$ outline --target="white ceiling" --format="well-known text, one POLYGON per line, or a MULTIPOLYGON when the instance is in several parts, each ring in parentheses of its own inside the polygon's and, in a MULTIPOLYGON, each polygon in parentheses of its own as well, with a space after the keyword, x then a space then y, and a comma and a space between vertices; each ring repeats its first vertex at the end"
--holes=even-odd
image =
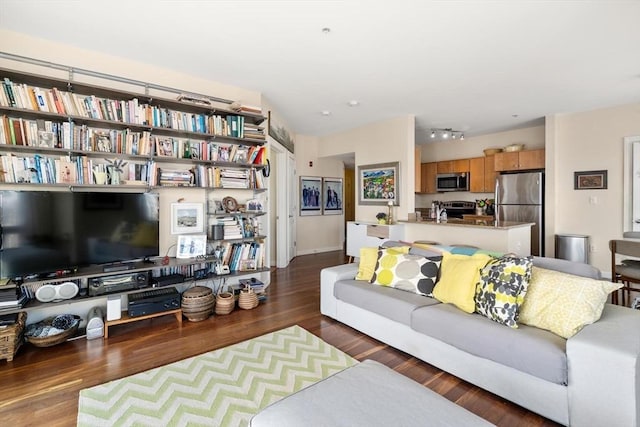
POLYGON ((27 34, 164 67, 261 92, 295 132, 308 135, 326 135, 392 117, 408 114, 416 115, 417 141, 422 142, 430 127, 460 129, 470 136, 541 124, 545 115, 640 102, 640 0, 555 0, 460 0, 456 1, 366 0, 263 0, 181 0, 0 0, 0 27, 27 34), (348 107, 349 100, 359 100, 359 107, 348 107))

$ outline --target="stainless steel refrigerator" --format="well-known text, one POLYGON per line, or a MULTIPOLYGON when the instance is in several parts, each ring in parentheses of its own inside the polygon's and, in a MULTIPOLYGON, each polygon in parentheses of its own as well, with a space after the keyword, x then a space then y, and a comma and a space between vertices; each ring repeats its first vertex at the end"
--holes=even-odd
POLYGON ((496 210, 496 219, 502 221, 532 222, 536 224, 531 229, 531 255, 544 256, 544 174, 540 172, 525 172, 499 175, 496 180, 495 198, 496 210))

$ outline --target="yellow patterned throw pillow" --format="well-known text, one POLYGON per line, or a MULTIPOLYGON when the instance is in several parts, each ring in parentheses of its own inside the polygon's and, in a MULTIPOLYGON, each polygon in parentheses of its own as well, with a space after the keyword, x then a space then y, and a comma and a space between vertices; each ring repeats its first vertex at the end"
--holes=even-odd
POLYGON ((441 256, 433 257, 424 257, 419 255, 415 255, 399 253, 391 249, 381 249, 378 254, 378 258, 374 275, 371 280, 371 283, 379 285, 393 287, 397 289, 415 293, 421 295, 430 296, 437 278, 441 259, 441 256))
POLYGON ((410 246, 395 246, 390 248, 368 247, 364 247, 360 249, 360 256, 358 272, 355 278, 357 280, 365 280, 371 282, 371 280, 375 271, 378 258, 378 253, 380 250, 389 251, 392 253, 405 254, 409 252, 410 246))
POLYGON ((452 254, 445 252, 443 256, 440 275, 440 279, 436 285, 433 292, 433 296, 440 301, 444 303, 452 303, 462 310, 468 313, 473 313, 475 309, 475 304, 474 297, 476 286, 480 278, 480 271, 492 257, 485 254, 464 255, 452 254))
POLYGON ((520 310, 519 322, 525 324, 547 330, 567 339, 579 332, 584 326, 595 322, 600 318, 606 301, 610 293, 620 288, 622 284, 592 279, 541 268, 533 266, 531 280, 522 306, 520 310))

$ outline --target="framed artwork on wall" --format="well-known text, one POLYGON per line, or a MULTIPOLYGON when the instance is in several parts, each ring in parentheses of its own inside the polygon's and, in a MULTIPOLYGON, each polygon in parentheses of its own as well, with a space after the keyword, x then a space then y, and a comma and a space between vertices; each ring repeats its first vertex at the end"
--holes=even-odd
POLYGON ((179 234, 200 233, 204 233, 204 205, 201 203, 172 203, 171 208, 171 234, 179 234))
POLYGON ((322 187, 322 178, 318 177, 310 177, 300 176, 300 191, 299 196, 300 214, 301 216, 320 215, 322 214, 322 200, 323 196, 322 187))
POLYGON ((287 129, 283 125, 278 122, 277 118, 274 118, 274 116, 270 110, 268 113, 268 132, 269 136, 273 138, 289 151, 292 153, 294 152, 294 141, 291 135, 287 129))
POLYGON ((358 185, 358 203, 362 205, 387 205, 390 200, 395 205, 399 205, 399 194, 398 189, 400 188, 399 171, 399 162, 393 162, 389 163, 384 163, 358 166, 357 187, 358 185))
POLYGON ((574 189, 578 190, 591 189, 607 189, 607 170, 600 170, 596 171, 590 171, 574 172, 574 189))
POLYGON ((323 178, 322 182, 323 206, 323 215, 338 215, 343 213, 343 183, 341 178, 323 178))

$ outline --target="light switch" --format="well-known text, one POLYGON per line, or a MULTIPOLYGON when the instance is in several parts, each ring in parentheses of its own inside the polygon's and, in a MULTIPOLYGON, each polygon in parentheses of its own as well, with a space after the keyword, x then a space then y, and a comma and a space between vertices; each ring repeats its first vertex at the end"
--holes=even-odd
POLYGON ((592 205, 598 204, 598 200, 596 196, 590 196, 589 199, 589 204, 594 204, 592 205))

